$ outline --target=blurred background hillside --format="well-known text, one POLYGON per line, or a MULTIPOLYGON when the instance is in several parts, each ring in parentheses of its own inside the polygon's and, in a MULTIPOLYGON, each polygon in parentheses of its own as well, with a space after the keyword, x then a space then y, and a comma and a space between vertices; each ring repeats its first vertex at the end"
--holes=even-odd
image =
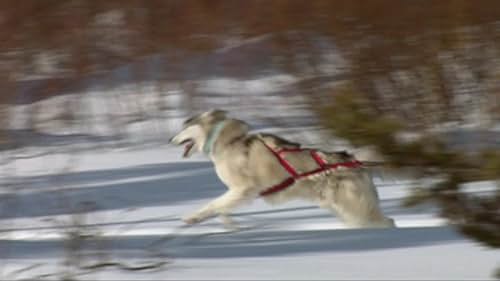
MULTIPOLYGON (((106 110, 115 130, 120 130, 122 123, 137 121, 147 116, 164 113, 173 107, 184 107, 188 112, 205 109, 204 95, 222 85, 235 97, 226 103, 247 103, 249 107, 265 104, 257 96, 270 88, 287 96, 286 101, 306 105, 305 99, 315 108, 324 98, 331 99, 339 82, 350 81, 362 95, 369 97, 370 107, 419 128, 454 122, 461 125, 475 125, 485 128, 497 125, 500 110, 498 98, 499 4, 495 1, 466 1, 320 1, 217 1, 108 1, 102 2, 74 1, 1 1, 1 27, 2 143, 12 142, 7 135, 10 129, 40 130, 46 119, 59 119, 68 123, 88 123, 87 130, 91 130, 92 111, 81 102, 89 92, 98 91, 109 96, 109 103, 96 110, 106 110), (57 108, 46 108, 39 101, 60 94, 62 104, 57 108), (151 102, 127 100, 127 93, 142 94, 151 102), (23 113, 11 112, 9 105, 25 105, 23 113), (180 99, 168 100, 171 93, 181 93, 180 99), (112 94, 111 89, 123 89, 112 94)), ((90 131, 80 133, 97 134, 90 131)))
POLYGON ((339 143, 348 144, 351 148, 370 147, 389 170, 406 171, 418 178, 439 178, 438 183, 416 188, 404 203, 409 206, 431 202, 438 204, 441 216, 456 224, 463 233, 494 247, 500 246, 500 192, 498 188, 490 196, 476 197, 462 192, 461 185, 473 181, 498 180, 500 171, 500 2, 493 0, 402 1, 398 0, 343 1, 261 0, 162 0, 134 1, 34 0, 12 1, 0 1, 0 150, 7 155, 14 155, 26 148, 53 153, 68 145, 110 149, 130 145, 163 145, 184 119, 191 114, 217 107, 227 110, 248 121, 257 129, 269 124, 288 131, 295 140, 326 147, 339 143), (300 128, 319 124, 320 138, 314 138, 300 128))
MULTIPOLYGON (((301 95, 315 98, 332 95, 333 82, 352 80, 363 94, 369 95, 377 111, 390 107, 394 114, 406 121, 426 125, 452 121, 490 124, 498 119, 497 77, 498 73, 498 3, 494 1, 435 1, 427 3, 420 1, 371 1, 367 3, 359 1, 278 1, 265 2, 259 1, 107 1, 102 3, 82 1, 2 1, 2 28, 2 104, 29 104, 54 95, 83 94, 91 88, 111 88, 126 85, 137 87, 133 92, 139 92, 145 83, 156 87, 152 92, 163 93, 176 89, 190 95, 185 105, 190 110, 199 110, 203 98, 196 90, 200 80, 226 77, 236 80, 251 80, 259 77, 292 76, 294 90, 286 91, 289 96, 301 95)), ((32 124, 25 124, 27 129, 37 127, 37 114, 43 114, 44 109, 30 110, 32 124)), ((4 109, 2 121, 10 120, 4 109)))

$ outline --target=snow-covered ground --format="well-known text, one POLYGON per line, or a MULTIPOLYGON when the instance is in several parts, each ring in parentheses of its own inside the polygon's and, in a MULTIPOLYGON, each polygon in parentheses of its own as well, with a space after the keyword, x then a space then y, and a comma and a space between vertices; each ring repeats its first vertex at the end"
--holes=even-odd
POLYGON ((266 279, 488 279, 499 260, 499 252, 485 248, 461 236, 436 215, 430 206, 404 210, 399 205, 413 182, 393 179, 376 179, 384 211, 396 220, 399 229, 375 230, 346 229, 329 213, 304 202, 297 202, 271 207, 259 201, 238 210, 235 217, 243 229, 235 233, 225 230, 216 219, 197 226, 185 228, 179 218, 193 210, 224 191, 210 164, 200 156, 190 160, 181 160, 179 148, 162 145, 152 148, 78 152, 74 159, 78 161, 73 170, 59 177, 51 173, 41 173, 50 165, 55 171, 71 160, 57 155, 47 155, 16 160, 15 165, 23 176, 17 178, 15 195, 1 194, 8 207, 2 210, 1 229, 1 268, 4 279, 36 277, 63 272, 62 262, 68 254, 63 242, 72 226, 71 220, 80 216, 80 231, 89 235, 98 235, 99 246, 85 241, 82 251, 84 264, 99 263, 99 254, 108 255, 108 260, 136 265, 148 262, 157 262, 159 252, 168 263, 159 270, 128 271, 110 267, 76 277, 83 279, 266 279), (85 204, 93 211, 83 217, 69 211, 85 204))
MULTIPOLYGON (((85 136, 66 135, 70 144, 62 140, 52 147, 49 142, 42 145, 28 144, 13 151, 5 151, 1 163, 0 188, 0 276, 5 279, 57 279, 72 271, 77 279, 157 279, 208 279, 213 280, 266 279, 299 280, 336 279, 447 279, 491 279, 493 270, 500 264, 500 251, 487 248, 462 236, 437 215, 434 207, 429 205, 406 209, 399 205, 416 182, 390 177, 375 177, 384 212, 395 219, 398 229, 346 229, 331 213, 300 201, 272 207, 259 201, 238 210, 234 217, 241 227, 239 231, 226 231, 217 219, 186 228, 179 219, 225 191, 206 158, 200 155, 187 160, 181 158, 182 148, 169 146, 166 142, 171 132, 165 132, 165 141, 141 146, 126 144, 114 147, 96 145, 85 136), (79 260, 81 265, 101 264, 99 270, 77 269, 67 264, 79 260), (133 267, 166 262, 163 266, 147 270, 126 270, 119 266, 133 267)), ((235 111, 239 117, 286 114, 305 119, 302 109, 281 111, 272 104, 273 112, 269 112, 263 104, 259 110, 235 111)), ((285 129, 265 125, 265 121, 260 121, 261 130, 278 131, 295 140, 315 143, 314 138, 305 140, 296 131, 314 131, 309 127, 285 129)), ((482 182, 466 186, 471 192, 494 189, 494 183, 482 182)), ((170 120, 174 123, 160 129, 175 128, 184 113, 176 112, 170 120)), ((142 131, 134 131, 134 124, 130 124, 131 136, 141 137, 142 131)), ((214 79, 207 87, 220 88, 214 79)), ((147 126, 155 127, 157 120, 147 126)), ((267 100, 278 99, 268 95, 267 100)))

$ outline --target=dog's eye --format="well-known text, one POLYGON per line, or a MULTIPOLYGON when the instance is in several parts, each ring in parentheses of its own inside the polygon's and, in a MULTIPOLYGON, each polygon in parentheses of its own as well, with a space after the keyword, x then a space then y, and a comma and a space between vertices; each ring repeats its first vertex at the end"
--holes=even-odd
POLYGON ((198 117, 192 117, 190 118, 185 121, 184 120, 183 126, 186 127, 196 119, 198 117))

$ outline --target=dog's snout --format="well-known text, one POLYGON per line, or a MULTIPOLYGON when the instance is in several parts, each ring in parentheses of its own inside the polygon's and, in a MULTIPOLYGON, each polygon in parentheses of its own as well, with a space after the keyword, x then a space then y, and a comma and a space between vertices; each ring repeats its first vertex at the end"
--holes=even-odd
POLYGON ((169 138, 168 142, 171 143, 173 142, 174 136, 173 136, 169 138))

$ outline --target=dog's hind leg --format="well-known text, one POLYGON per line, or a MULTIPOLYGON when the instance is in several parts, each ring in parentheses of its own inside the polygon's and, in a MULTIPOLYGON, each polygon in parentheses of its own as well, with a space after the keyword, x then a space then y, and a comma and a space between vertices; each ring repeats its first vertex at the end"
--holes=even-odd
POLYGON ((342 205, 332 204, 324 207, 330 210, 342 221, 349 227, 356 228, 378 228, 395 227, 394 221, 390 218, 383 216, 380 210, 375 209, 369 210, 367 209, 363 210, 359 210, 355 207, 347 207, 342 205))
POLYGON ((212 201, 193 214, 183 219, 184 222, 188 224, 193 224, 198 223, 211 217, 217 215, 221 215, 225 225, 234 228, 234 224, 229 217, 230 212, 235 208, 252 199, 252 197, 246 192, 239 190, 228 190, 227 192, 212 201))
POLYGON ((347 225, 351 227, 366 227, 370 228, 377 227, 394 227, 394 221, 384 216, 380 208, 378 196, 372 182, 367 178, 358 180, 351 178, 342 179, 335 183, 331 183, 324 191, 319 205, 332 211, 347 225))

